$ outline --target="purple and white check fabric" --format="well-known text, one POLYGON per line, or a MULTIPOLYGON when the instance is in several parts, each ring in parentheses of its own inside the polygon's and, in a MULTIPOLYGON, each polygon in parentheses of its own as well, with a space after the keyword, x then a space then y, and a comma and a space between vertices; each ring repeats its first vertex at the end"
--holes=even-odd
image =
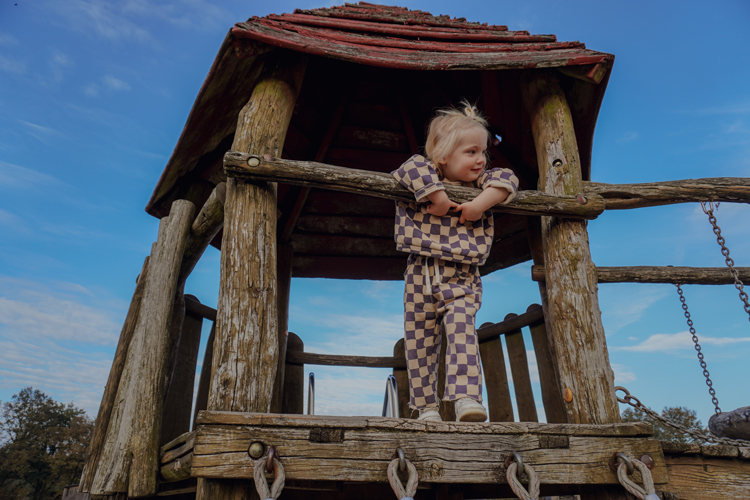
POLYGON ((482 373, 478 342, 475 326, 475 315, 481 306, 482 288, 481 280, 475 265, 450 262, 434 258, 410 255, 405 276, 404 306, 405 310, 405 351, 410 390, 410 408, 420 410, 437 407, 440 399, 437 393, 437 379, 441 346, 440 324, 445 324, 447 346, 445 354, 446 366, 445 391, 441 399, 452 401, 466 396, 481 402, 482 386, 482 373))
MULTIPOLYGON (((397 169, 391 173, 399 182, 415 194, 415 202, 397 202, 394 237, 399 251, 456 262, 480 265, 484 264, 489 254, 494 234, 492 213, 487 211, 479 221, 459 223, 460 214, 456 215, 450 214, 440 217, 427 213, 426 208, 429 202, 427 195, 444 188, 432 162, 419 155, 414 155, 397 169)), ((466 185, 483 189, 490 187, 499 187, 507 189, 510 193, 504 203, 511 201, 516 195, 519 181, 510 169, 492 169, 483 173, 477 181, 466 185)))

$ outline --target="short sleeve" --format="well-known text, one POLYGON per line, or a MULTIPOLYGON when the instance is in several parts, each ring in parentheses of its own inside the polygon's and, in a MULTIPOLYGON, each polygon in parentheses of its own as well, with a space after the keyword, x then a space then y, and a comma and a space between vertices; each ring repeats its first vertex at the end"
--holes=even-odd
POLYGON ((496 168, 484 172, 476 182, 477 186, 483 190, 489 187, 505 188, 509 193, 508 197, 501 204, 507 204, 515 198, 518 190, 519 182, 517 177, 510 169, 500 168, 496 168))
POLYGON ((444 189, 443 185, 432 162, 419 155, 414 155, 397 169, 391 173, 399 183, 414 193, 417 202, 428 202, 427 196, 432 193, 444 189))

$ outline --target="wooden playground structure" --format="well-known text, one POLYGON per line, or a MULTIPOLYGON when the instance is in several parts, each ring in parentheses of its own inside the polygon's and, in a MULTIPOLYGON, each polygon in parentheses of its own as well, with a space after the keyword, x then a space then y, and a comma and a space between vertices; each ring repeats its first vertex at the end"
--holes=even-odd
MULTIPOLYGON (((733 283, 726 268, 595 268, 590 256, 586 223, 604 211, 700 201, 750 202, 749 179, 721 178, 613 186, 590 181, 593 131, 615 57, 554 37, 363 2, 344 6, 250 19, 231 28, 201 89, 175 149, 145 209, 161 220, 157 239, 140 272, 100 408, 86 466, 78 490, 96 498, 118 499, 169 496, 202 500, 258 498, 252 482, 257 465, 266 462, 271 446, 287 477, 281 499, 387 498, 392 494, 386 470, 400 451, 420 476, 416 499, 514 498, 505 471, 519 462, 505 462, 514 452, 539 475, 542 495, 579 495, 583 499, 632 499, 618 481, 616 452, 632 458, 650 457, 650 475, 662 500, 750 496, 750 447, 661 444, 646 423, 621 423, 597 296, 598 282, 733 283), (482 275, 531 260, 542 303, 478 329, 490 419, 488 423, 452 423, 452 405, 442 405, 443 423, 410 419, 403 339, 395 343, 393 356, 329 355, 305 352, 301 337, 287 331, 291 277, 399 280, 406 261, 393 242, 393 201, 411 197, 388 173, 424 144, 424 127, 434 110, 463 99, 479 103, 496 138, 490 151, 493 165, 514 169, 523 189, 511 204, 495 207, 495 243, 482 275), (303 415, 304 365, 392 367, 398 389, 400 417, 335 417, 303 415), (187 279, 209 244, 221 249, 221 284, 216 310, 183 293, 187 279), (521 329, 529 328, 537 360, 547 424, 538 421, 521 329), (195 397, 196 366, 203 321, 213 323, 195 397), (505 361, 512 371, 519 422, 514 421, 505 361)), ((449 198, 460 203, 476 194, 469 188, 448 186, 449 198)), ((750 279, 748 268, 737 268, 743 280, 750 279)))

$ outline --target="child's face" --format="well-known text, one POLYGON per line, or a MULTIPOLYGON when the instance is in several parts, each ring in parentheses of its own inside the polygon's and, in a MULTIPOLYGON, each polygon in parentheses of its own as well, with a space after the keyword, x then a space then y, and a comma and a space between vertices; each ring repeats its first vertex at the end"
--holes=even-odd
POLYGON ((469 130, 464 135, 454 150, 444 158, 439 161, 444 177, 449 180, 455 182, 472 182, 478 179, 484 169, 486 161, 485 152, 487 140, 486 132, 478 130, 469 130))

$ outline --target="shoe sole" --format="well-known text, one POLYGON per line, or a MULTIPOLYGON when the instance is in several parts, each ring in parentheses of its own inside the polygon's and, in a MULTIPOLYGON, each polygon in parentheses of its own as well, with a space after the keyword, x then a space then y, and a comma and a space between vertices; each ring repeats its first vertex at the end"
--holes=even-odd
POLYGON ((483 411, 477 411, 467 410, 458 417, 457 422, 482 422, 486 421, 487 417, 486 413, 483 411))

